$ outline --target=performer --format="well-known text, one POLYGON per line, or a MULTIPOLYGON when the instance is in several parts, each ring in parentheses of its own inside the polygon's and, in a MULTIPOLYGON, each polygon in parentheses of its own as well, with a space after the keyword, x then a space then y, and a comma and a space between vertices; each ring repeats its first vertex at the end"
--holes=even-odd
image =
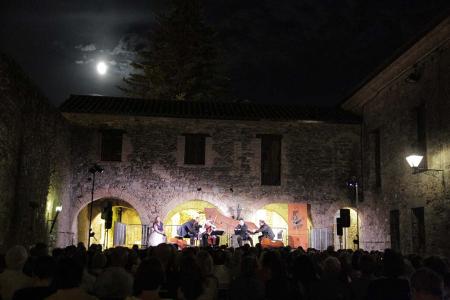
POLYGON ((180 226, 177 231, 178 236, 182 238, 190 238, 190 245, 193 246, 195 245, 195 240, 198 236, 200 227, 198 223, 199 218, 197 217, 194 219, 192 219, 185 223, 180 226))
POLYGON ((202 243, 201 247, 206 247, 209 245, 214 246, 218 246, 220 241, 220 237, 216 235, 212 235, 212 232, 216 230, 216 226, 209 220, 206 220, 205 224, 204 231, 201 235, 202 243))
POLYGON ((234 232, 235 232, 234 236, 236 239, 239 246, 240 248, 242 245, 243 241, 248 240, 253 248, 253 241, 251 237, 249 236, 249 232, 247 226, 242 218, 239 219, 239 224, 235 227, 234 232))
POLYGON ((152 231, 149 238, 149 245, 152 246, 156 246, 162 243, 166 243, 166 236, 164 232, 164 228, 163 223, 160 218, 161 217, 157 216, 154 222, 152 227, 152 231))
POLYGON ((264 220, 260 220, 259 222, 260 228, 257 230, 253 232, 253 234, 260 233, 262 233, 262 235, 258 236, 259 243, 260 241, 261 243, 261 239, 265 237, 270 238, 268 239, 273 240, 275 236, 271 228, 266 224, 264 220))

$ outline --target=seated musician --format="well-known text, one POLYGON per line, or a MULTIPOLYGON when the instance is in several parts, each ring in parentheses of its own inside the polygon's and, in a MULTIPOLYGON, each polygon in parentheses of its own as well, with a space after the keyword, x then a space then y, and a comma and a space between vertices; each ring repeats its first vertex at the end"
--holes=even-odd
POLYGON ((198 222, 199 218, 197 217, 194 219, 192 219, 185 223, 180 226, 177 231, 177 235, 182 238, 190 238, 190 245, 193 246, 195 245, 195 240, 198 236, 199 230, 200 227, 198 222))
POLYGON ((237 236, 237 241, 240 248, 242 246, 242 242, 248 240, 253 248, 253 241, 251 237, 249 236, 249 232, 247 226, 242 218, 239 219, 239 224, 235 227, 234 231, 236 236, 237 236))
POLYGON ((260 220, 259 222, 260 228, 252 233, 254 234, 258 233, 262 233, 258 238, 259 242, 261 243, 262 238, 268 238, 271 240, 273 240, 275 236, 271 228, 268 224, 266 224, 264 220, 260 220))
POLYGON ((205 224, 204 231, 201 235, 201 241, 202 241, 201 245, 202 247, 213 246, 217 246, 219 245, 220 237, 211 233, 216 230, 216 226, 209 220, 206 220, 205 224))

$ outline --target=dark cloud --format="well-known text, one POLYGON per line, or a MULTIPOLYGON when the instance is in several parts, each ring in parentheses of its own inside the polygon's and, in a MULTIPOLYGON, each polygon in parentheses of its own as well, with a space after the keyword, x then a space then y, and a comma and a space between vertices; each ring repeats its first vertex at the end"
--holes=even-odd
MULTIPOLYGON (((274 1, 264 0, 205 0, 205 15, 208 21, 218 32, 218 45, 230 71, 233 93, 239 98, 257 102, 298 103, 329 105, 336 104, 360 82, 415 37, 443 11, 448 11, 449 0, 377 0, 365 1, 355 0, 333 1, 299 0, 274 1)), ((61 103, 72 93, 122 95, 116 87, 131 70, 129 65, 136 57, 136 52, 146 46, 146 37, 153 24, 156 11, 166 9, 168 0, 92 0, 88 1, 46 0, 35 1, 16 0, 12 1, 0 1, 0 50, 14 57, 55 104, 61 103), (102 77, 96 75, 95 66, 100 59, 109 65, 109 73, 102 77)))

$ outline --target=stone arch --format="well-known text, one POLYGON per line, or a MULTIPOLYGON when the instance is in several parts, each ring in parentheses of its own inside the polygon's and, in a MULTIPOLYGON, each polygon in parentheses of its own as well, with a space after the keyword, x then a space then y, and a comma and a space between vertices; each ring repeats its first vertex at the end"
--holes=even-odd
POLYGON ((199 192, 196 193, 192 192, 183 193, 176 196, 162 207, 160 211, 160 215, 163 220, 167 217, 168 214, 179 206, 186 202, 194 200, 203 201, 211 204, 212 206, 217 207, 222 214, 227 215, 227 203, 230 203, 229 199, 225 199, 222 197, 215 195, 199 192))
MULTIPOLYGON (((360 215, 357 210, 353 207, 346 206, 342 209, 350 209, 350 227, 345 229, 344 230, 344 235, 342 239, 342 249, 351 249, 355 250, 356 246, 353 242, 357 237, 358 228, 358 224, 361 225, 360 215)), ((340 246, 340 241, 339 237, 336 232, 336 224, 334 227, 334 233, 335 241, 334 243, 335 249, 339 249, 341 245, 340 246)), ((340 215, 340 208, 334 213, 334 223, 337 221, 335 221, 340 215)))
MULTIPOLYGON (((149 210, 145 207, 143 202, 139 199, 130 194, 125 191, 118 189, 109 189, 99 188, 94 191, 94 202, 103 199, 117 199, 127 203, 136 210, 141 220, 141 224, 150 224, 151 220, 151 216, 148 212, 149 210)), ((73 234, 73 239, 74 241, 78 240, 78 229, 77 227, 78 223, 77 218, 82 209, 86 207, 91 201, 91 193, 86 193, 80 198, 78 200, 71 210, 71 216, 70 221, 71 231, 73 234)))

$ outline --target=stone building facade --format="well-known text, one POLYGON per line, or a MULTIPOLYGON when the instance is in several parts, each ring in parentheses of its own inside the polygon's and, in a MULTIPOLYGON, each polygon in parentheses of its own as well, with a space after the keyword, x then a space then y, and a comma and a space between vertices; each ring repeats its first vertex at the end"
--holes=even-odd
POLYGON ((375 209, 376 213, 366 218, 361 230, 366 232, 365 239, 374 242, 378 242, 384 247, 392 247, 400 249, 405 253, 418 252, 450 255, 450 242, 446 237, 450 228, 450 196, 449 192, 450 158, 450 70, 450 19, 447 18, 394 61, 370 80, 343 104, 343 108, 360 114, 363 120, 362 131, 364 201, 360 206, 361 212, 375 209), (419 168, 439 170, 414 173, 404 158, 417 151, 425 157, 419 168), (370 226, 373 230, 365 230, 364 226, 370 226))
POLYGON ((242 103, 215 104, 211 103, 170 103, 162 101, 86 96, 73 96, 60 107, 63 114, 75 128, 72 132, 72 179, 70 187, 71 202, 59 224, 61 230, 77 233, 76 220, 78 214, 91 200, 91 183, 87 180, 89 167, 94 163, 99 164, 106 170, 97 176, 95 188, 95 199, 116 198, 127 202, 138 211, 143 224, 148 224, 158 215, 164 219, 170 211, 186 201, 201 200, 216 206, 225 215, 231 216, 238 205, 242 208, 242 215, 250 219, 255 211, 269 204, 278 203, 300 202, 310 204, 310 221, 315 228, 327 228, 333 232, 336 211, 351 204, 346 185, 347 178, 358 174, 360 169, 359 160, 359 119, 342 112, 333 110, 303 109, 292 107, 265 106, 242 103), (263 185, 261 177, 261 142, 264 135, 281 137, 281 183, 276 185, 263 185), (123 131, 123 142, 120 161, 109 162, 101 160, 102 132, 113 129, 123 131), (189 165, 184 162, 186 134, 205 134, 205 160, 203 165, 189 165))
POLYGON ((258 209, 280 203, 307 203, 310 228, 329 230, 335 238, 335 221, 340 208, 351 207, 358 212, 360 247, 369 250, 393 247, 404 251, 450 255, 450 242, 445 238, 450 226, 450 194, 449 190, 450 152, 450 124, 447 120, 450 110, 450 53, 449 49, 450 21, 446 19, 368 81, 341 105, 345 111, 237 103, 196 103, 85 96, 71 96, 58 110, 53 108, 13 62, 4 56, 0 57, 0 200, 0 247, 5 248, 17 243, 29 245, 41 240, 60 246, 74 243, 87 233, 78 231, 78 217, 86 218, 86 208, 91 200, 92 175, 88 170, 95 162, 105 168, 104 174, 97 174, 94 191, 94 201, 111 199, 116 203, 136 210, 143 224, 149 224, 157 214, 164 218, 182 204, 192 200, 199 200, 216 207, 225 215, 233 217, 239 204, 243 217, 251 218, 258 209), (104 133, 112 131, 121 133, 120 151, 109 155, 121 156, 114 161, 102 159, 104 133), (202 136, 204 161, 199 165, 186 164, 186 147, 192 143, 191 135, 202 136), (406 156, 420 150, 425 159, 415 174, 405 161, 406 156), (280 173, 263 184, 263 161, 279 154, 279 164, 269 164, 268 170, 280 173), (345 182, 355 175, 360 186, 359 203, 353 202, 354 191, 348 189, 345 182), (262 154, 271 144, 280 146, 279 153, 262 154), (58 216, 54 209, 63 206, 58 216))
POLYGON ((64 199, 69 199, 69 190, 71 171, 70 144, 70 132, 68 124, 56 108, 52 107, 22 71, 18 65, 4 55, 0 55, 0 229, 0 249, 15 244, 25 244, 37 241, 56 240, 57 224, 49 235, 50 224, 54 219, 56 206, 64 199))

